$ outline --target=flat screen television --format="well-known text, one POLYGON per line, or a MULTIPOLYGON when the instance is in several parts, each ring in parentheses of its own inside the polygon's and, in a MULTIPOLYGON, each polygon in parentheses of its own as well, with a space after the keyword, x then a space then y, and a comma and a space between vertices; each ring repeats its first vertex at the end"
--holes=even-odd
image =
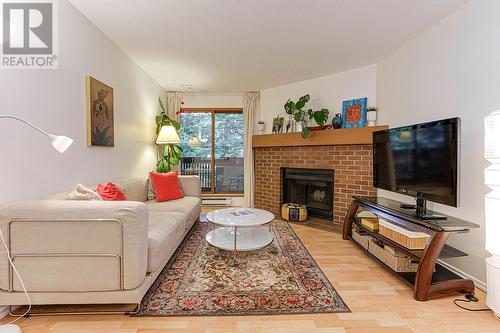
POLYGON ((417 215, 425 214, 425 201, 427 200, 451 206, 458 207, 459 148, 460 136, 460 118, 447 119, 373 132, 373 164, 374 186, 378 188, 417 197, 417 215), (422 211, 418 212, 419 204, 424 206, 422 211))

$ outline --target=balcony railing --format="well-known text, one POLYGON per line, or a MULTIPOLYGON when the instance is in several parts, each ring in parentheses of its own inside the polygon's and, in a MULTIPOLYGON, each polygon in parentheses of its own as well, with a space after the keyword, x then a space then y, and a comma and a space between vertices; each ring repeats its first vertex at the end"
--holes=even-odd
POLYGON ((188 157, 186 158, 182 158, 180 164, 181 175, 197 175, 200 177, 201 183, 202 192, 211 192, 212 190, 211 161, 201 161, 197 158, 188 157))
POLYGON ((197 175, 200 177, 202 190, 204 192, 212 192, 212 179, 215 179, 214 190, 215 193, 243 193, 243 158, 237 157, 215 159, 215 165, 216 165, 213 178, 212 177, 212 166, 211 161, 204 158, 194 157, 185 157, 181 159, 180 168, 182 175, 197 175))

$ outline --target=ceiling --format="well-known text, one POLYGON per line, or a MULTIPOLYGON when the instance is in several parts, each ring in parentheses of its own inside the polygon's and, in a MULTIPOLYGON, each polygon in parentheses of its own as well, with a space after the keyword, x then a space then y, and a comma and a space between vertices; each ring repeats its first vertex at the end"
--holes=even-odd
POLYGON ((465 0, 122 0, 69 0, 91 21, 128 54, 164 88, 170 90, 224 92, 238 92, 263 89, 343 71, 377 62, 464 4, 465 0))

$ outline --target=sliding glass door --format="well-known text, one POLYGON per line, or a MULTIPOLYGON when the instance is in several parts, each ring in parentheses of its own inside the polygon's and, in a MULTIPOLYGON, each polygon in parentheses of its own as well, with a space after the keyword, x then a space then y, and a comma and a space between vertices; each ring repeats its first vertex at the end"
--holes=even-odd
POLYGON ((181 174, 195 174, 201 176, 202 190, 205 193, 224 194, 243 193, 243 118, 241 109, 192 109, 181 112, 181 145, 184 152, 184 156, 181 161, 181 174))

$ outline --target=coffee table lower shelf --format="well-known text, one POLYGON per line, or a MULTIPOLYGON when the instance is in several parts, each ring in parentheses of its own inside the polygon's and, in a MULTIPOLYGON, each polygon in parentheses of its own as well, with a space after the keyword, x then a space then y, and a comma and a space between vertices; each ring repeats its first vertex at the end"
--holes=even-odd
POLYGON ((267 227, 241 228, 229 227, 220 227, 211 231, 206 235, 206 239, 209 244, 226 251, 254 251, 265 247, 273 242, 273 235, 267 227), (235 242, 235 232, 236 234, 236 245, 235 242))

